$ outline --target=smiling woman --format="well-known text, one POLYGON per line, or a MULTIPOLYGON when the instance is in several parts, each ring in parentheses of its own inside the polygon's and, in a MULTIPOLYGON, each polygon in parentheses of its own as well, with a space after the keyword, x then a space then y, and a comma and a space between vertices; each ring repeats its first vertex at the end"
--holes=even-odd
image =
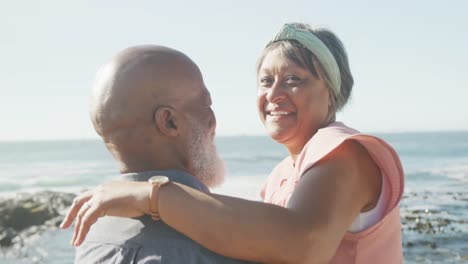
POLYGON ((287 147, 291 155, 297 156, 300 152, 305 144, 318 129, 329 123, 334 116, 333 112, 329 110, 329 101, 330 93, 323 78, 315 77, 312 72, 296 64, 283 55, 282 49, 274 49, 264 57, 259 73, 259 84, 257 102, 261 120, 264 124, 269 134, 273 139, 287 147))
POLYGON ((349 99, 354 81, 350 71, 347 55, 341 42, 333 33, 325 29, 313 29, 303 24, 291 24, 285 26, 285 30, 281 31, 267 46, 258 61, 257 71, 258 79, 258 94, 257 101, 260 117, 271 137, 288 148, 291 155, 298 155, 307 141, 321 128, 325 126, 335 119, 335 115, 346 103, 349 99), (294 32, 294 41, 282 41, 290 38, 290 32, 294 32), (299 32, 295 28, 301 29, 299 32))
POLYGON ((361 133, 335 120, 336 112, 343 108, 349 98, 353 84, 346 54, 342 44, 334 34, 326 30, 313 30, 308 25, 295 23, 285 25, 267 46, 258 63, 258 90, 257 103, 259 115, 270 136, 288 149, 289 155, 274 168, 261 192, 265 203, 256 202, 203 192, 175 182, 166 183, 164 187, 147 183, 110 183, 78 196, 62 224, 63 228, 69 227, 74 218, 78 218, 73 240, 74 246, 83 243, 90 226, 102 215, 130 216, 157 213, 164 222, 212 251, 234 258, 269 263, 402 263, 401 228, 398 204, 402 196, 404 179, 400 160, 393 148, 379 138, 361 133), (158 212, 149 212, 151 202, 157 208, 158 212), (91 207, 82 206, 89 202, 91 207))

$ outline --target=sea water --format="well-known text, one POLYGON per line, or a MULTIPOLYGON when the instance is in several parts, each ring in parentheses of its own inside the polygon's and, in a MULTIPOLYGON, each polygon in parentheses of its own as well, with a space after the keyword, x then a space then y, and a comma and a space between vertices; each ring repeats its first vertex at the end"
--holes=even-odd
MULTIPOLYGON (((403 220, 416 221, 407 225, 417 227, 419 223, 414 218, 414 213, 421 211, 434 219, 448 219, 455 224, 447 227, 453 228, 438 233, 422 232, 416 228, 403 229, 403 239, 405 255, 405 263, 457 263, 468 262, 468 235, 467 224, 463 219, 468 219, 468 132, 432 132, 430 133, 399 133, 378 135, 394 147, 402 160, 406 178, 405 197, 401 204, 403 220)), ((65 141, 6 142, 0 143, 0 197, 12 197, 21 192, 31 192, 43 190, 78 192, 114 178, 118 175, 117 166, 100 140, 69 140, 65 141)), ((259 190, 272 168, 287 155, 286 149, 268 138, 260 136, 217 137, 217 148, 225 162, 227 170, 226 181, 223 186, 214 190, 214 192, 260 201, 259 190)), ((17 260, 0 256, 0 263, 71 263, 75 252, 69 244, 70 231, 52 231, 41 237, 35 248, 31 250, 29 259, 17 260)))

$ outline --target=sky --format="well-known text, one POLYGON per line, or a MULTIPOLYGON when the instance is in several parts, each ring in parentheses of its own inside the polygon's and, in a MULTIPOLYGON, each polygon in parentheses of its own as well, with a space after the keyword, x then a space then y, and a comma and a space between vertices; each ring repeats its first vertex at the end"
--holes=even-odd
POLYGON ((97 138, 88 116, 88 101, 96 70, 114 54, 129 46, 143 44, 156 44, 168 46, 184 52, 200 66, 206 84, 211 93, 218 124, 217 135, 264 135, 265 131, 259 120, 255 105, 256 89, 255 63, 264 46, 286 22, 302 22, 331 29, 340 37, 346 47, 355 81, 351 101, 339 115, 338 119, 364 132, 400 132, 468 130, 468 1, 423 1, 417 0, 369 1, 312 1, 237 0, 233 1, 125 1, 109 0, 51 1, 0 0, 0 141, 82 139, 97 138))

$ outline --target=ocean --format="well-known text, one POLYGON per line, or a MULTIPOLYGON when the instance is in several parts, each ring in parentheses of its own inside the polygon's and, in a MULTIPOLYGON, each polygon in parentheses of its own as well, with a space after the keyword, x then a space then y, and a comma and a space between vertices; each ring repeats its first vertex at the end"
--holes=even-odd
MULTIPOLYGON (((401 204, 403 228, 403 240, 405 263, 468 263, 468 132, 429 132, 425 133, 400 133, 376 134, 393 146, 399 154, 403 164, 406 178, 405 194, 401 204)), ((117 167, 100 140, 69 140, 63 141, 0 142, 0 197, 12 197, 21 192, 33 192, 43 190, 78 192, 114 178, 118 174, 117 167)), ((227 169, 227 176, 225 184, 214 192, 260 201, 259 190, 272 168, 287 155, 286 149, 266 137, 258 136, 237 136, 235 137, 217 137, 218 151, 225 161, 227 169)), ((69 243, 71 232, 56 230, 45 234, 27 251, 28 259, 16 259, 0 253, 0 263, 72 263, 74 252, 69 243)))

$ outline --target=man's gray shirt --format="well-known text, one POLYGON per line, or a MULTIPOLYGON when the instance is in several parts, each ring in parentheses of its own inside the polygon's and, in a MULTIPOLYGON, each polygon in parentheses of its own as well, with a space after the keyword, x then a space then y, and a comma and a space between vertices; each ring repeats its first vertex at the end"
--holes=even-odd
MULTIPOLYGON (((145 216, 138 218, 102 217, 94 224, 88 234, 84 243, 76 249, 75 263, 91 264, 92 263, 119 263, 132 264, 153 263, 179 263, 183 264, 206 263, 249 263, 232 259, 219 255, 203 247, 194 241, 168 226, 162 221, 153 221, 150 216, 145 216)), ((150 171, 141 173, 127 174, 122 175, 124 180, 141 181, 147 181, 151 176, 158 175, 165 175, 169 177, 171 181, 178 182, 202 191, 209 192, 206 186, 193 176, 181 171, 169 170, 163 171, 150 171)), ((187 216, 187 221, 190 221, 190 216, 187 216)))

